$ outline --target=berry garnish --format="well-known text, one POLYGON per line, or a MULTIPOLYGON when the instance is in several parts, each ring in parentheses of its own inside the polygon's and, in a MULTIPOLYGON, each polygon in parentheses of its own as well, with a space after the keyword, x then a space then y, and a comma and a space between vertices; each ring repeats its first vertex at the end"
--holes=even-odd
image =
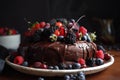
POLYGON ((99 58, 104 59, 104 54, 102 50, 98 50, 96 53, 96 58, 99 58))
POLYGON ((47 22, 42 21, 44 22, 40 22, 40 27, 43 28, 45 27, 46 23, 47 22))
POLYGON ((103 64, 104 62, 104 60, 100 58, 98 58, 95 60, 95 64, 98 66, 103 64))
POLYGON ((41 62, 35 62, 33 65, 33 67, 38 68, 40 68, 42 64, 41 62))
POLYGON ((58 26, 59 28, 63 26, 61 22, 56 22, 55 26, 58 26))
POLYGON ((110 60, 110 56, 107 52, 105 55, 104 53, 104 59, 106 60, 110 60))
POLYGON ((79 63, 73 63, 72 68, 75 69, 80 69, 81 68, 81 64, 79 63))
POLYGON ((22 65, 22 66, 26 66, 27 68, 28 65, 28 61, 24 61, 22 65))
POLYGON ((21 56, 16 56, 14 59, 14 63, 19 65, 23 64, 24 60, 25 59, 21 56))
POLYGON ((54 34, 57 36, 61 35, 60 34, 60 31, 59 30, 55 30, 54 34))
POLYGON ((92 58, 87 58, 86 61, 86 65, 90 67, 93 67, 95 64, 95 60, 92 58))
POLYGON ((45 69, 47 69, 48 68, 46 64, 42 64, 41 63, 40 68, 45 69))
POLYGON ((78 64, 79 62, 82 66, 83 65, 85 64, 85 60, 83 58, 79 58, 78 60, 78 64))
POLYGON ((84 26, 80 26, 79 30, 84 36, 87 32, 87 30, 84 26))

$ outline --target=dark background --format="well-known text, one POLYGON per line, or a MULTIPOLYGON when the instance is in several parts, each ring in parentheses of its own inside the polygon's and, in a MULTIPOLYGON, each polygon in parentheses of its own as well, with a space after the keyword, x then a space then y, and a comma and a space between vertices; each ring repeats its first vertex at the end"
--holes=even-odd
POLYGON ((96 26, 93 27, 94 23, 92 24, 91 25, 92 18, 108 19, 112 19, 114 22, 114 26, 112 30, 113 30, 116 41, 117 42, 119 42, 120 38, 119 34, 120 30, 120 7, 119 0, 0 0, 0 26, 5 26, 14 28, 18 29, 20 33, 24 32, 26 29, 27 28, 26 23, 24 19, 25 18, 30 21, 48 21, 53 18, 62 18, 62 17, 70 19, 68 18, 72 18, 77 19, 81 16, 85 14, 86 16, 86 18, 80 21, 81 26, 83 24, 91 31, 95 31, 95 30, 99 32, 101 31, 101 27, 96 25, 96 26))

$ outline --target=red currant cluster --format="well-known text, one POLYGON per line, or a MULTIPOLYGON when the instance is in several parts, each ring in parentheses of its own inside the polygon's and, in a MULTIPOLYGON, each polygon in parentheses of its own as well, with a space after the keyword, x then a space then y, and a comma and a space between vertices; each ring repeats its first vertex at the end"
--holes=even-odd
POLYGON ((14 35, 18 33, 15 29, 12 29, 5 27, 6 28, 0 27, 0 35, 14 35))

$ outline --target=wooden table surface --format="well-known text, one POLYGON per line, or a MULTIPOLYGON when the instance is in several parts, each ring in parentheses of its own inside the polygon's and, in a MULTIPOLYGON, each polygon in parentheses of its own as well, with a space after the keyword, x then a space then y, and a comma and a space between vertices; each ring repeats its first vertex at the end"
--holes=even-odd
MULTIPOLYGON (((113 51, 109 51, 110 54, 114 56, 115 61, 113 65, 102 71, 101 72, 89 75, 86 76, 86 80, 120 80, 120 51, 116 51, 112 50, 113 51)), ((38 78, 38 76, 29 75, 22 73, 19 72, 12 69, 11 67, 7 66, 6 67, 3 73, 1 74, 0 75, 0 80, 37 80, 38 78)), ((61 80, 64 78, 58 77, 60 78, 56 77, 54 78, 50 77, 46 77, 48 78, 45 78, 45 80, 61 80)))

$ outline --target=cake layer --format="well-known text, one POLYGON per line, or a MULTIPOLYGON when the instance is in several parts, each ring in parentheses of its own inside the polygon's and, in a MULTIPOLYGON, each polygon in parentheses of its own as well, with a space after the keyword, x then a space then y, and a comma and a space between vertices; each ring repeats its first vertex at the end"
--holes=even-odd
POLYGON ((45 63, 48 65, 59 65, 57 64, 68 62, 66 61, 73 62, 78 62, 76 61, 80 58, 86 59, 87 58, 91 58, 95 57, 95 52, 97 48, 96 47, 95 43, 91 42, 81 41, 77 41, 76 43, 72 44, 67 44, 59 42, 43 42, 33 43, 26 45, 21 45, 21 48, 20 46, 19 51, 23 53, 25 57, 25 59, 31 63, 38 61, 45 63))

